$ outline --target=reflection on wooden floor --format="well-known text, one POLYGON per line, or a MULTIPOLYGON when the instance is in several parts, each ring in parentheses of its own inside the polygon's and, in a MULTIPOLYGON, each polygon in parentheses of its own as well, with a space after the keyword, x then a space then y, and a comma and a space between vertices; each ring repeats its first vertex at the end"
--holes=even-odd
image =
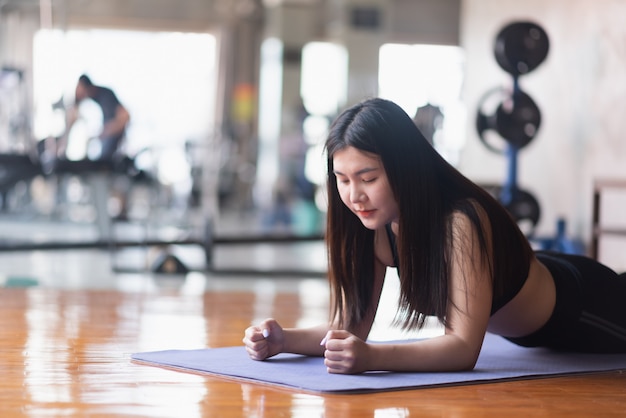
POLYGON ((406 417, 410 416, 443 417, 521 417, 536 416, 555 417, 622 416, 626 410, 626 372, 571 377, 359 395, 313 395, 161 369, 131 363, 128 356, 134 352, 177 348, 182 349, 239 345, 245 328, 252 322, 268 316, 278 317, 285 326, 300 326, 324 321, 327 313, 327 289, 313 281, 304 280, 291 291, 278 291, 270 285, 261 283, 246 290, 211 291, 187 294, 174 287, 140 293, 111 290, 57 290, 33 287, 26 289, 0 288, 0 416, 121 416, 144 417, 274 417, 282 416, 327 417, 406 417))

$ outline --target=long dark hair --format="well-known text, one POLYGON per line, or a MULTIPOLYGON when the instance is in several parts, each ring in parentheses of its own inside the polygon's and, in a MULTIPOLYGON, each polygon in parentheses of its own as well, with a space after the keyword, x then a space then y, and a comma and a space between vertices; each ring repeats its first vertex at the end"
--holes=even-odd
POLYGON ((380 158, 399 209, 399 231, 397 240, 401 291, 398 320, 405 328, 422 327, 426 316, 435 315, 444 324, 448 300, 449 255, 452 240, 451 215, 456 211, 463 213, 470 219, 476 230, 484 263, 491 267, 491 279, 494 283, 494 298, 502 293, 502 281, 520 272, 514 270, 517 263, 508 263, 505 255, 513 253, 523 262, 528 262, 532 253, 530 246, 518 227, 503 207, 483 189, 469 180, 442 158, 420 132, 411 119, 399 106, 387 100, 373 97, 344 111, 331 126, 326 144, 328 171, 327 185, 329 202, 326 237, 328 248, 329 274, 332 296, 332 317, 338 321, 340 326, 353 326, 363 319, 371 305, 374 275, 374 232, 364 227, 360 221, 342 202, 338 192, 336 178, 333 172, 333 157, 336 152, 348 146, 376 155, 380 158), (492 232, 490 249, 476 205, 482 207, 489 217, 492 232))

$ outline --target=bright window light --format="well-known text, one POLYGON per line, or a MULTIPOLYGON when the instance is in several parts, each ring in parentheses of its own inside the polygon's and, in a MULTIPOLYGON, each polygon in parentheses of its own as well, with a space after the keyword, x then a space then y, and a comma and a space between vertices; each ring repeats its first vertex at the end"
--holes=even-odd
POLYGON ((280 135, 282 98, 282 85, 283 69, 282 64, 283 46, 282 41, 276 38, 267 38, 262 42, 261 47, 259 98, 259 152, 257 166, 256 199, 261 206, 270 206, 274 184, 278 176, 279 156, 278 144, 280 135))
MULTIPOLYGON (((131 124, 128 130, 126 144, 129 152, 146 147, 168 146, 196 140, 204 140, 214 129, 214 116, 216 57, 216 40, 213 35, 204 33, 154 32, 109 30, 40 30, 34 38, 34 94, 35 108, 34 129, 37 139, 62 135, 65 126, 63 112, 53 103, 69 105, 73 102, 75 86, 79 76, 84 73, 88 74, 95 84, 112 88, 120 100, 128 109, 131 115, 131 124)), ((86 135, 91 135, 93 121, 88 121, 84 129, 86 135)))
POLYGON ((462 49, 454 46, 386 44, 379 49, 379 95, 400 105, 413 118, 418 109, 428 104, 438 107, 443 114, 442 124, 434 136, 434 145, 438 150, 451 164, 458 163, 459 152, 465 141, 465 112, 461 98, 464 58, 462 49))
POLYGON ((322 185, 325 178, 325 161, 323 157, 323 145, 331 120, 345 107, 347 99, 348 53, 343 45, 325 42, 311 42, 304 46, 302 52, 301 95, 304 105, 310 116, 305 119, 303 126, 304 139, 310 146, 306 156, 305 175, 308 180, 318 185, 322 185))
POLYGON ((348 56, 344 47, 337 44, 322 42, 311 42, 304 46, 302 54, 301 94, 305 107, 311 114, 328 116, 335 115, 345 106, 347 90, 348 56))

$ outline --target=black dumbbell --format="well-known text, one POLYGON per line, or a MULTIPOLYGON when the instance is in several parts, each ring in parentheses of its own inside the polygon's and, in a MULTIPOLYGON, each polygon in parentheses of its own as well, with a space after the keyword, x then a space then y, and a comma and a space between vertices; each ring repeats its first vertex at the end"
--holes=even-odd
POLYGON ((540 206, 536 198, 529 192, 518 187, 514 187, 508 190, 505 186, 500 192, 500 200, 503 205, 527 236, 532 236, 536 227, 539 222, 541 214, 540 206))
POLYGON ((534 138, 541 124, 541 113, 538 107, 529 95, 519 89, 511 93, 502 88, 497 88, 489 91, 480 99, 476 122, 476 128, 480 139, 489 150, 501 154, 506 152, 506 146, 496 146, 489 141, 485 135, 488 130, 495 130, 509 146, 520 149, 529 144, 534 138), (487 114, 483 108, 494 99, 498 100, 496 109, 491 114, 487 114))
POLYGON ((538 25, 532 22, 523 21, 510 24, 501 29, 496 38, 494 48, 494 52, 497 63, 507 72, 515 77, 529 73, 538 67, 545 59, 549 50, 549 40, 545 31, 538 25))

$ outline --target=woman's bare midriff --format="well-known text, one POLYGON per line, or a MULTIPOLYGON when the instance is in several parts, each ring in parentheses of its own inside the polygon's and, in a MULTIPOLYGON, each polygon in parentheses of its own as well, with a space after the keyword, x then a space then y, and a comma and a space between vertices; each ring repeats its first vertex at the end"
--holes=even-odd
POLYGON ((554 309, 556 298, 554 281, 548 269, 534 257, 530 266, 528 278, 520 291, 512 300, 490 317, 488 331, 500 335, 510 337, 519 337, 528 335, 541 328, 549 319, 554 309))

